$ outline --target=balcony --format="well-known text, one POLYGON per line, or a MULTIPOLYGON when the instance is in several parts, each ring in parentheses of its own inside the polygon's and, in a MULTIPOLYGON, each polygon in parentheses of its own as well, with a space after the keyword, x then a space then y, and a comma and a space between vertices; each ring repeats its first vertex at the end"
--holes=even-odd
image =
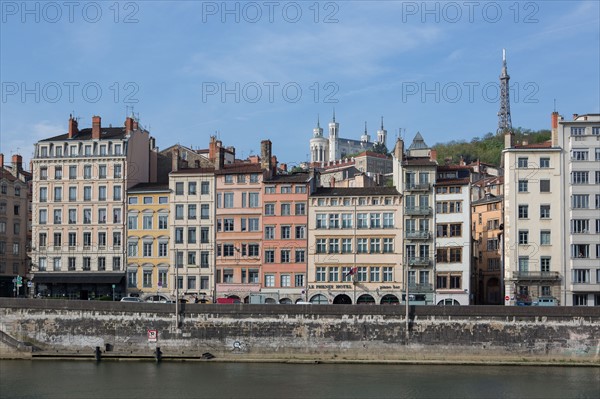
POLYGON ((431 187, 430 183, 407 183, 405 186, 405 191, 428 191, 432 188, 431 187))
POLYGON ((528 280, 533 281, 533 280, 537 281, 541 280, 548 281, 560 281, 561 279, 559 272, 549 272, 527 271, 514 271, 513 274, 513 278, 517 280, 523 281, 528 280))
POLYGON ((408 291, 409 289, 409 294, 419 293, 426 292, 433 292, 434 288, 432 284, 424 283, 422 284, 409 284, 408 291))
POLYGON ((427 206, 428 207, 406 207, 405 210, 405 214, 411 216, 415 215, 420 216, 426 216, 431 215, 432 211, 432 208, 427 206))
POLYGON ((431 237, 431 232, 429 231, 420 231, 416 230, 414 231, 406 231, 405 236, 406 239, 427 240, 431 237))
POLYGON ((429 257, 407 257, 407 262, 409 266, 424 266, 426 267, 431 265, 431 258, 429 257))

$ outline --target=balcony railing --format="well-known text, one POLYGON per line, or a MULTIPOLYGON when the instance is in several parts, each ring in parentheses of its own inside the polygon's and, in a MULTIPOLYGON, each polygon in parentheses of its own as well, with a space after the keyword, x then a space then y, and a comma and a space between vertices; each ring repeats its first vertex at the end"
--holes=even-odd
POLYGON ((409 266, 430 266, 431 264, 431 258, 429 257, 409 257, 407 260, 409 266))
POLYGON ((430 238, 431 234, 429 231, 420 231, 417 230, 413 231, 406 231, 405 235, 407 239, 425 239, 425 240, 430 238))
POLYGON ((524 280, 560 280, 561 278, 559 272, 550 272, 528 271, 517 271, 513 272, 513 279, 524 280))
POLYGON ((407 183, 405 186, 405 190, 408 191, 429 191, 431 187, 430 183, 407 183))
POLYGON ((430 215, 432 212, 432 208, 427 206, 425 207, 406 207, 405 210, 405 214, 408 215, 430 215))

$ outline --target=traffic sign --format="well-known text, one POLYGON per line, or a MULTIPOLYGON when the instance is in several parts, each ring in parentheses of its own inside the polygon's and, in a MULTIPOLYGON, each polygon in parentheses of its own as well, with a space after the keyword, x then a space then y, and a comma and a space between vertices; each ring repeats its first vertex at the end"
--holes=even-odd
POLYGON ((148 338, 148 342, 157 342, 158 334, 157 335, 157 330, 149 329, 148 331, 147 329, 148 338))
POLYGON ((506 295, 504 299, 506 300, 504 301, 509 301, 510 300, 510 296, 508 295, 506 295))

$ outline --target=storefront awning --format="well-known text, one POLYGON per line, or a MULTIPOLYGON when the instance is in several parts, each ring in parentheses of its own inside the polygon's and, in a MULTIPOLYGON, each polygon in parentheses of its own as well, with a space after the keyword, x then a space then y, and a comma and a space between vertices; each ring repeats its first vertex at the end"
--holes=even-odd
POLYGON ((33 282, 37 284, 41 283, 44 284, 121 284, 125 276, 124 273, 87 273, 83 272, 81 273, 35 273, 32 279, 33 282))

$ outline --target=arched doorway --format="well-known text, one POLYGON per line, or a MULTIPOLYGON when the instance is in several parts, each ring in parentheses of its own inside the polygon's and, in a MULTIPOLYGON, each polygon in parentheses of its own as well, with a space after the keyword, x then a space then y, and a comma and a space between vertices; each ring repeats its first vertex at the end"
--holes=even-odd
POLYGON ((382 297, 380 304, 387 304, 398 305, 399 303, 399 299, 395 295, 389 294, 387 294, 382 297))
POLYGON ((502 299, 500 293, 500 284, 499 279, 494 277, 495 278, 491 278, 487 281, 486 288, 486 298, 487 304, 501 304, 502 299))
POLYGON ((293 303, 291 299, 289 298, 283 298, 278 302, 281 304, 291 304, 293 303))
POLYGON ((375 300, 374 299, 371 295, 367 294, 364 294, 358 297, 356 304, 375 304, 375 300))
POLYGON ((310 302, 314 304, 328 304, 329 302, 326 296, 321 294, 318 294, 311 297, 310 302))
POLYGON ((277 304, 277 301, 275 299, 271 298, 266 298, 265 300, 265 304, 277 304))
POLYGON ((352 304, 352 300, 351 299, 348 295, 344 294, 340 294, 336 296, 333 301, 333 304, 352 304))

